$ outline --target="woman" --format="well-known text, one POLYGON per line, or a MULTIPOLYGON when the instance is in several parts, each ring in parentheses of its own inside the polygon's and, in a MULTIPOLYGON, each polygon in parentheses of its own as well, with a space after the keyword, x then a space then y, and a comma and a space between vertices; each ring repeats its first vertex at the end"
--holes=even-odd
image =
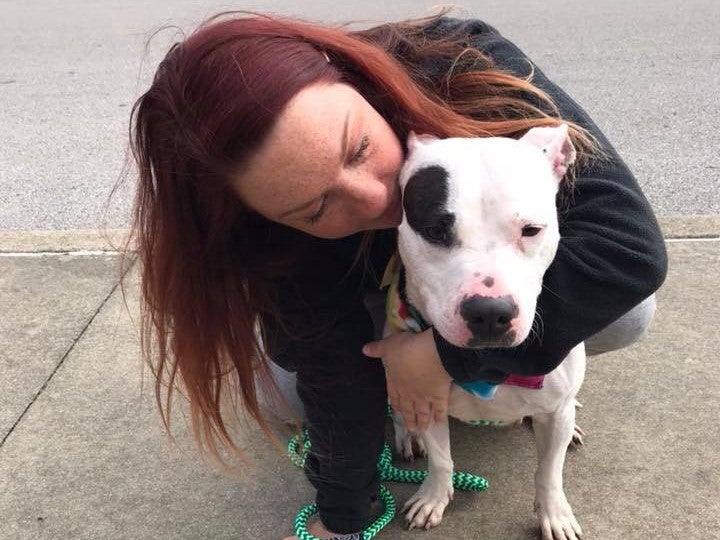
POLYGON ((169 370, 167 410, 177 374, 191 404, 193 433, 219 461, 219 444, 239 453, 228 434, 219 403, 227 387, 239 391, 244 409, 270 434, 259 403, 293 402, 295 385, 313 445, 305 469, 317 492, 319 519, 309 530, 322 539, 359 532, 371 521, 371 504, 378 487, 375 464, 383 442, 387 398, 403 415, 408 427, 423 429, 431 419, 444 420, 450 380, 500 382, 509 374, 544 374, 555 368, 571 348, 585 339, 592 354, 618 348, 639 339, 653 315, 654 295, 666 274, 666 254, 657 222, 634 177, 586 113, 543 75, 520 50, 485 23, 440 16, 354 31, 264 16, 213 18, 166 54, 150 88, 134 106, 132 147, 140 172, 134 227, 143 266, 143 351, 156 373, 156 393, 166 426, 168 421, 159 396, 169 370), (409 131, 440 136, 520 136, 532 127, 558 125, 561 119, 571 125, 571 137, 581 159, 566 179, 560 214, 562 241, 537 303, 542 320, 541 336, 513 349, 457 350, 431 330, 415 335, 401 334, 379 342, 371 314, 384 267, 395 249, 395 230, 402 212, 397 180, 409 131))

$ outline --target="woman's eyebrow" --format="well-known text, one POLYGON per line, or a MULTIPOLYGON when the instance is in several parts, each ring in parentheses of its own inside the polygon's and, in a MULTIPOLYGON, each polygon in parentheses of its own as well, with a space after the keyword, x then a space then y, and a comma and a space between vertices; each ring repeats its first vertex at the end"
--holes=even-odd
MULTIPOLYGON (((350 111, 349 110, 345 117, 340 149, 340 163, 344 162, 347 151, 348 128, 350 111)), ((310 207, 319 198, 317 197, 309 201, 298 206, 279 215, 277 218, 279 220, 297 212, 304 210, 310 207)))

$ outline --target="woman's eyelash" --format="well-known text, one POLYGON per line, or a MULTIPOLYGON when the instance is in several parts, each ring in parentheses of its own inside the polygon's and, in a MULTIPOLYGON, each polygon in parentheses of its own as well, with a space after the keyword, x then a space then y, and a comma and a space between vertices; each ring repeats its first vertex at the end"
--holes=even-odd
MULTIPOLYGON (((359 148, 351 158, 349 163, 354 164, 362 159, 369 145, 369 137, 366 135, 362 137, 359 148)), ((322 216, 326 208, 327 198, 327 194, 322 196, 320 207, 314 214, 306 218, 306 223, 315 224, 322 216)))
POLYGON ((319 209, 312 215, 305 219, 308 223, 312 224, 316 223, 323 214, 325 210, 326 206, 327 198, 327 194, 322 196, 321 203, 319 209))
POLYGON ((358 149, 354 155, 350 158, 350 163, 355 163, 360 160, 363 156, 369 145, 369 137, 366 135, 362 137, 360 145, 358 149))

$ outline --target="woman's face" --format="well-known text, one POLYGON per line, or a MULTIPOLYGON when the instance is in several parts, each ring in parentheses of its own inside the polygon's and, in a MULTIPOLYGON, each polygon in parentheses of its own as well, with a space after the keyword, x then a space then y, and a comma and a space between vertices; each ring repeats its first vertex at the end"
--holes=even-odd
POLYGON ((403 218, 398 177, 404 159, 401 143, 388 123, 356 90, 344 83, 320 83, 306 87, 295 95, 281 114, 268 138, 236 181, 234 187, 246 204, 266 218, 322 238, 341 238, 361 231, 397 227, 403 218))

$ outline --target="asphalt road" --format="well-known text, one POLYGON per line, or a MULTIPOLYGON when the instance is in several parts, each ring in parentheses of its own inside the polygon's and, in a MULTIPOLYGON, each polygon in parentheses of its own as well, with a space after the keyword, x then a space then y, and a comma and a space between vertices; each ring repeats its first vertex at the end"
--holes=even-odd
MULTIPOLYGON (((144 90, 161 56, 178 34, 172 29, 161 32, 145 47, 148 37, 161 26, 175 24, 187 32, 207 16, 226 9, 270 10, 325 21, 366 20, 366 24, 423 15, 433 2, 398 0, 391 2, 326 2, 257 1, 250 3, 118 0, 14 1, 1 2, 0 35, 0 230, 121 228, 128 226, 134 182, 131 175, 104 209, 124 164, 129 112, 132 102, 144 90)), ((720 114, 720 3, 715 0, 690 0, 573 2, 569 0, 488 0, 463 3, 460 15, 485 19, 518 44, 550 76, 584 106, 631 166, 658 214, 720 214, 720 165, 716 127, 720 114)))

